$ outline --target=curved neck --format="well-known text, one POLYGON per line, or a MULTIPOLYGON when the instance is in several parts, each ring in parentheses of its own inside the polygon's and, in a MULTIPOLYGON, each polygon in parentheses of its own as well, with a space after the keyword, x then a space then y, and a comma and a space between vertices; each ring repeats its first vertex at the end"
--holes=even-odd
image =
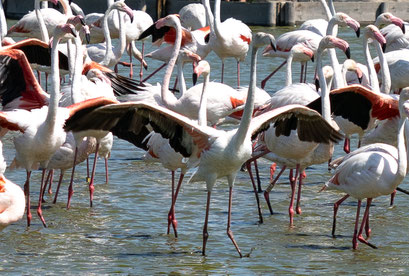
POLYGON ((207 24, 210 26, 211 32, 214 32, 214 19, 212 11, 211 12, 210 1, 208 0, 202 0, 202 4, 204 5, 206 13, 206 16, 207 24))
POLYGON ((376 93, 380 93, 378 78, 375 70, 373 61, 371 57, 369 49, 368 40, 367 38, 364 38, 363 42, 363 46, 365 58, 366 63, 368 70, 370 85, 372 89, 372 91, 376 93))
POLYGON ((220 10, 221 0, 215 0, 214 13, 214 29, 216 36, 221 37, 222 37, 221 31, 220 29, 221 25, 220 16, 220 10))
POLYGON ((328 4, 331 13, 333 17, 334 14, 335 15, 336 12, 335 9, 333 2, 333 0, 329 0, 328 3, 329 1, 329 6, 328 4))
POLYGON ((321 3, 324 9, 328 22, 332 17, 332 15, 330 10, 326 2, 326 0, 320 0, 321 3))
MULTIPOLYGON (((330 48, 332 49, 328 49, 330 59, 334 72, 333 80, 335 89, 338 88, 344 87, 344 82, 342 78, 341 68, 338 60, 337 57, 335 48, 330 48)), ((329 21, 326 33, 328 35, 332 35, 336 36, 337 35, 338 25, 335 18, 333 16, 329 21)))
POLYGON ((70 6, 67 0, 59 0, 59 2, 62 6, 64 13, 67 16, 72 16, 73 14, 70 6))
POLYGON ((325 77, 323 73, 322 66, 322 57, 323 49, 318 48, 317 53, 317 73, 319 78, 319 82, 321 89, 321 99, 322 111, 322 115, 325 120, 330 123, 331 121, 331 115, 330 104, 329 91, 327 88, 325 77))
POLYGON ((198 115, 198 124, 201 126, 206 126, 207 124, 207 86, 209 82, 210 76, 210 74, 206 74, 204 78, 204 80, 200 102, 199 110, 198 115))
POLYGON ((287 59, 286 76, 286 81, 285 85, 288 86, 292 84, 292 66, 293 54, 290 50, 290 54, 287 59))
POLYGON ((41 34, 41 38, 44 42, 48 44, 49 42, 49 35, 47 30, 46 27, 43 16, 42 15, 40 7, 40 0, 36 0, 35 3, 35 11, 37 19, 38 20, 41 34))
POLYGON ((381 45, 379 43, 375 42, 375 46, 378 54, 380 67, 381 71, 382 80, 382 84, 380 90, 380 91, 384 93, 389 94, 391 89, 391 78, 388 64, 386 59, 384 56, 381 45))
POLYGON ((113 8, 109 8, 106 12, 103 19, 103 29, 104 35, 106 42, 106 50, 104 58, 101 64, 108 67, 115 65, 120 59, 125 49, 126 45, 125 29, 123 27, 123 17, 118 11, 119 23, 119 45, 112 50, 112 42, 109 29, 108 22, 108 17, 113 8))
POLYGON ((251 61, 251 68, 249 88, 247 96, 246 102, 240 124, 236 134, 236 145, 239 146, 243 144, 248 134, 251 121, 254 109, 254 105, 255 97, 254 92, 256 88, 256 70, 257 56, 258 48, 253 46, 252 48, 251 61))
POLYGON ((174 107, 177 101, 176 97, 171 93, 170 93, 169 89, 168 89, 172 72, 174 67, 176 63, 180 48, 182 39, 182 33, 180 21, 177 20, 173 23, 175 23, 176 35, 174 46, 171 55, 171 57, 168 62, 163 79, 161 88, 161 92, 162 100, 167 107, 171 109, 174 107))

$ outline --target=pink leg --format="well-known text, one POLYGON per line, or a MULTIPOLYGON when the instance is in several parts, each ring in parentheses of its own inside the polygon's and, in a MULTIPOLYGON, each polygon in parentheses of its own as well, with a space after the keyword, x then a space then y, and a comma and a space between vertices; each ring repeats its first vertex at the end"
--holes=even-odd
POLYGON ((167 63, 165 63, 162 65, 154 71, 144 79, 143 78, 142 82, 146 82, 148 80, 159 71, 166 66, 167 63))
POLYGON ((177 221, 175 217, 175 205, 180 188, 183 181, 184 175, 185 174, 181 173, 179 179, 178 184, 176 188, 175 194, 174 195, 173 206, 171 206, 171 210, 169 212, 172 216, 172 226, 174 230, 175 237, 177 238, 177 221))
POLYGON ((259 193, 263 192, 263 191, 261 187, 261 183, 260 179, 258 166, 257 161, 258 160, 254 160, 254 166, 256 175, 257 183, 257 190, 259 193))
POLYGON ((393 193, 391 193, 390 207, 391 206, 395 205, 394 204, 394 199, 396 195, 396 191, 395 189, 393 193))
POLYGON ((269 75, 261 82, 261 87, 263 90, 268 80, 280 69, 285 65, 287 61, 285 61, 277 68, 269 75))
POLYGON ((94 186, 94 179, 96 166, 98 154, 98 152, 100 144, 98 143, 97 142, 96 149, 94 158, 94 162, 91 175, 91 179, 89 184, 90 198, 90 207, 94 206, 93 205, 93 200, 94 186))
POLYGON ((280 171, 278 175, 276 177, 270 184, 268 188, 264 191, 264 197, 267 203, 268 207, 270 211, 270 214, 273 214, 273 209, 272 209, 269 197, 269 194, 271 190, 274 186, 278 180, 279 178, 285 170, 286 168, 286 166, 283 166, 280 171))
POLYGON ((46 168, 42 170, 42 175, 40 188, 39 201, 38 200, 37 214, 42 222, 44 227, 47 227, 46 224, 45 220, 42 214, 42 204, 43 190, 45 190, 46 183, 45 185, 44 181, 46 168))
MULTIPOLYGON (((73 187, 73 182, 75 170, 76 158, 77 158, 78 148, 76 147, 75 149, 73 165, 72 172, 71 176, 70 183, 68 190, 67 208, 68 210, 70 207, 70 203, 72 196, 74 192, 73 187)), ((56 199, 55 200, 56 202, 56 199)))
POLYGON ((343 201, 345 201, 349 196, 348 194, 336 202, 334 204, 333 222, 332 230, 332 234, 333 238, 335 238, 336 222, 337 210, 338 212, 339 205, 341 205, 343 201))
POLYGON ((224 60, 222 60, 222 68, 221 72, 222 70, 221 75, 221 83, 224 83, 224 60))
POLYGON ((205 256, 206 249, 206 245, 208 238, 208 232, 207 227, 208 229, 208 223, 209 211, 210 205, 211 191, 208 191, 207 194, 207 199, 206 210, 204 226, 203 231, 203 244, 202 255, 205 256))
POLYGON ((104 157, 105 163, 105 170, 106 182, 108 185, 109 181, 108 166, 108 157, 104 157))
POLYGON ((358 244, 357 239, 358 227, 360 211, 361 204, 361 200, 358 200, 357 211, 355 223, 353 238, 352 242, 353 246, 353 249, 357 249, 358 244))
POLYGON ((369 217, 369 210, 372 200, 372 198, 368 198, 366 207, 362 221, 362 222, 358 235, 358 240, 363 243, 375 249, 377 249, 378 248, 374 245, 370 243, 366 240, 364 239, 362 235, 363 229, 369 217))
POLYGON ((49 181, 48 194, 52 194, 52 184, 53 180, 54 170, 50 170, 48 175, 47 178, 46 184, 48 180, 49 177, 49 181))
POLYGON ((59 180, 58 182, 55 196, 53 202, 53 204, 56 204, 59 191, 60 187, 61 184, 63 179, 64 173, 63 169, 62 171, 61 169, 60 174, 59 180))
POLYGON ((237 73, 238 87, 240 87, 240 63, 241 62, 237 61, 237 73))
POLYGON ((31 173, 31 171, 27 171, 27 176, 26 181, 24 185, 24 190, 26 198, 26 208, 27 222, 27 226, 29 227, 31 223, 32 216, 30 208, 31 207, 30 198, 30 192, 29 185, 31 173))
POLYGON ((293 221, 294 212, 294 208, 293 208, 295 196, 295 192, 297 177, 299 173, 299 165, 297 164, 294 178, 292 178, 292 174, 290 173, 291 174, 290 178, 290 182, 292 191, 291 194, 291 198, 289 208, 290 223, 290 227, 292 227, 294 226, 293 221))
POLYGON ((142 59, 140 69, 139 75, 140 77, 140 82, 142 82, 143 73, 143 69, 144 53, 144 42, 142 42, 142 49, 141 53, 142 55, 142 59))
POLYGON ((230 228, 231 224, 231 216, 232 198, 232 186, 230 186, 229 189, 229 198, 228 215, 227 230, 227 234, 228 236, 231 240, 237 251, 240 257, 241 258, 242 258, 242 254, 240 250, 236 241, 235 241, 233 233, 230 228))
MULTIPOLYGON (((171 210, 174 203, 174 192, 175 194, 174 188, 174 184, 175 172, 173 169, 171 172, 171 192, 172 190, 171 199, 171 210)), ((173 213, 170 211, 169 210, 168 217, 168 223, 167 232, 168 236, 170 232, 170 226, 172 222, 173 218, 173 213)))
POLYGON ((250 177, 252 183, 253 189, 256 199, 258 211, 259 217, 259 223, 263 223, 263 218, 261 209, 260 202, 257 190, 254 179, 251 168, 251 162, 246 162, 246 165, 248 173, 250 177))
POLYGON ((301 193, 302 187, 303 181, 302 183, 303 178, 303 174, 304 172, 305 173, 304 169, 302 174, 301 172, 299 178, 299 184, 297 197, 296 208, 296 212, 297 214, 301 214, 302 212, 300 206, 301 193))
POLYGON ((130 70, 129 77, 132 78, 133 76, 133 71, 132 56, 132 47, 131 43, 127 44, 129 45, 130 52, 129 50, 130 56, 129 54, 130 60, 130 70))

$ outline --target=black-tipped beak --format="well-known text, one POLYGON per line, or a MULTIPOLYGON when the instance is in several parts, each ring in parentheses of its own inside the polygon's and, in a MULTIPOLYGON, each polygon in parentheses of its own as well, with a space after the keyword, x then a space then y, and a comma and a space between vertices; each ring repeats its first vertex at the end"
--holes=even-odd
POLYGON ((356 32, 356 35, 359 39, 360 35, 360 28, 358 28, 356 32))
POLYGON ((358 77, 359 82, 361 85, 363 77, 358 77))
POLYGON ((85 26, 86 25, 84 20, 81 16, 80 18, 80 22, 82 26, 85 26))
POLYGON ((91 38, 89 33, 85 33, 85 38, 88 45, 90 42, 90 38, 91 38))
POLYGON ((148 65, 146 64, 144 65, 143 65, 146 71, 147 69, 148 71, 148 65))
POLYGON ((193 81, 193 85, 196 85, 198 77, 197 73, 193 73, 192 79, 193 81))
POLYGON ((318 78, 317 79, 316 77, 315 82, 316 91, 319 91, 320 87, 320 86, 318 78))
POLYGON ((403 34, 405 34, 405 24, 402 24, 402 25, 401 29, 403 34))
POLYGON ((314 54, 311 58, 311 61, 314 62, 314 54))
POLYGON ((270 44, 274 52, 276 52, 276 48, 273 42, 270 42, 270 44))
POLYGON ((383 43, 382 46, 382 52, 385 53, 386 49, 386 45, 387 47, 386 43, 383 43))
POLYGON ((351 57, 350 51, 350 47, 348 47, 345 52, 346 55, 349 60, 351 57))

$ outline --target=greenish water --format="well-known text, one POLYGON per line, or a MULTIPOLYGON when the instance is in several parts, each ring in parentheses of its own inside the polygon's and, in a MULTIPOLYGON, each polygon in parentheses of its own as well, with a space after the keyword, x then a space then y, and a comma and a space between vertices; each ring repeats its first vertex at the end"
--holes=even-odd
MULTIPOLYGON (((407 195, 398 194, 393 208, 389 208, 389 196, 375 199, 371 212, 372 242, 380 247, 377 251, 359 243, 359 250, 352 250, 351 243, 357 202, 350 198, 339 210, 338 220, 337 239, 331 238, 332 214, 332 204, 343 195, 327 191, 318 193, 324 182, 330 177, 325 164, 308 168, 302 199, 302 215, 295 215, 295 228, 289 228, 288 208, 290 189, 286 173, 270 195, 275 215, 269 215, 266 203, 262 200, 263 212, 265 216, 265 224, 259 224, 255 201, 248 175, 242 172, 238 174, 234 191, 232 227, 236 240, 244 254, 251 252, 250 257, 240 259, 226 234, 228 198, 228 185, 225 179, 219 180, 213 190, 209 223, 209 237, 206 256, 201 255, 202 235, 206 198, 205 184, 201 183, 183 185, 176 206, 179 236, 176 240, 173 235, 166 235, 167 215, 170 204, 170 173, 157 164, 147 164, 141 160, 143 153, 127 142, 116 139, 110 160, 110 184, 105 184, 103 161, 97 167, 94 207, 89 207, 88 187, 85 182, 85 165, 80 166, 76 172, 75 192, 70 210, 65 209, 69 174, 65 177, 58 204, 51 204, 52 196, 47 196, 43 212, 49 228, 43 227, 34 210, 32 226, 27 229, 25 219, 10 226, 1 232, 0 271, 5 273, 22 274, 155 274, 191 275, 196 274, 300 274, 407 274, 409 246, 407 213, 409 207, 407 195)), ((361 43, 350 30, 340 29, 340 36, 350 41, 352 57, 363 62, 361 43)), ((259 58, 258 75, 259 81, 282 61, 278 60, 259 58)), ((4 139, 4 154, 8 165, 14 156, 12 135, 8 134, 4 139)), ((235 61, 229 60, 226 66, 226 82, 232 85, 236 83, 235 61)), ((283 86, 284 71, 280 71, 266 87, 272 93, 283 86)), ((39 191, 40 171, 32 174, 32 201, 35 206, 39 191)), ((212 53, 208 58, 212 66, 212 79, 220 79, 220 62, 212 53)), ((261 160, 259 164, 263 187, 267 187, 269 176, 269 163, 261 160)), ((25 179, 25 171, 6 171, 7 177, 22 186, 25 179)), ((248 84, 249 64, 248 58, 241 67, 242 84, 248 84)), ((270 32, 277 36, 291 28, 254 28, 254 30, 270 32)), ((149 60, 150 73, 160 64, 149 60)), ((342 145, 337 145, 335 157, 342 155, 342 145)), ((310 65, 308 81, 312 79, 313 65, 310 65)), ((401 187, 408 188, 408 182, 406 178, 401 187)), ((162 80, 159 74, 151 83, 162 80)), ((300 69, 296 64, 293 77, 300 69)), ((192 68, 188 65, 185 72, 189 77, 188 71, 192 68)), ((121 73, 126 74, 128 69, 122 69, 121 73)), ((192 83, 188 77, 188 87, 192 83)))

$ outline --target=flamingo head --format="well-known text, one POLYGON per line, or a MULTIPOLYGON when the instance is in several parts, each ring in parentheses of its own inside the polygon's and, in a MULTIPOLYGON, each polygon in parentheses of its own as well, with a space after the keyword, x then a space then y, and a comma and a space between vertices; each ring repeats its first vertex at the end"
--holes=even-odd
POLYGON ((165 26, 170 27, 176 27, 179 22, 180 25, 180 18, 178 14, 171 14, 167 16, 163 18, 162 18, 155 22, 156 29, 159 29, 165 26))
POLYGON ((366 26, 364 31, 365 33, 365 38, 368 39, 372 39, 374 42, 375 40, 381 45, 383 52, 385 52, 386 44, 386 40, 385 38, 376 26, 372 25, 367 25, 369 26, 366 26))
POLYGON ((130 18, 131 24, 133 21, 133 19, 134 17, 132 9, 124 3, 124 0, 120 0, 116 2, 114 2, 111 6, 111 10, 113 9, 117 9, 119 11, 125 12, 130 18))
POLYGON ((50 39, 49 44, 49 50, 51 50, 54 39, 58 39, 59 40, 64 37, 68 39, 76 37, 76 32, 74 26, 71 24, 61 24, 56 26, 53 37, 50 39))
POLYGON ((84 25, 86 26, 82 26, 81 31, 82 32, 84 33, 87 44, 91 43, 90 42, 90 30, 88 25, 84 25))
POLYGON ((405 32, 405 26, 404 21, 400 18, 395 16, 388 12, 387 12, 379 15, 376 20, 374 25, 378 27, 382 27, 384 25, 393 24, 397 26, 401 29, 404 34, 405 32))
POLYGON ((209 63, 205 60, 202 60, 195 64, 194 62, 193 79, 193 84, 195 85, 199 76, 202 75, 205 77, 209 75, 210 73, 210 67, 209 63))
POLYGON ((323 37, 319 45, 319 49, 332 48, 338 48, 342 50, 346 55, 349 60, 350 56, 350 48, 348 42, 347 42, 344 40, 331 35, 326 35, 328 36, 323 37))
POLYGON ((253 35, 252 41, 253 45, 253 48, 259 48, 264 46, 267 45, 267 47, 263 50, 263 54, 266 50, 267 48, 270 50, 276 51, 276 44, 275 37, 271 34, 266 33, 262 32, 258 32, 254 34, 253 35))
POLYGON ((351 59, 348 59, 344 61, 343 68, 348 71, 354 72, 356 74, 359 81, 360 84, 362 82, 363 74, 362 70, 360 69, 358 65, 355 61, 351 59))
POLYGON ((75 26, 76 30, 79 30, 81 27, 86 25, 84 19, 85 18, 81 15, 75 15, 77 16, 73 16, 67 19, 67 24, 71 24, 75 26))
MULTIPOLYGON (((332 66, 327 65, 322 67, 323 74, 327 84, 331 82, 334 74, 334 70, 333 70, 332 66)), ((318 75, 315 78, 315 85, 316 91, 319 91, 320 85, 318 75)))
POLYGON ((359 22, 354 19, 345 13, 339 12, 333 16, 333 20, 335 20, 339 25, 343 26, 347 26, 354 30, 358 38, 360 35, 360 26, 359 22))

